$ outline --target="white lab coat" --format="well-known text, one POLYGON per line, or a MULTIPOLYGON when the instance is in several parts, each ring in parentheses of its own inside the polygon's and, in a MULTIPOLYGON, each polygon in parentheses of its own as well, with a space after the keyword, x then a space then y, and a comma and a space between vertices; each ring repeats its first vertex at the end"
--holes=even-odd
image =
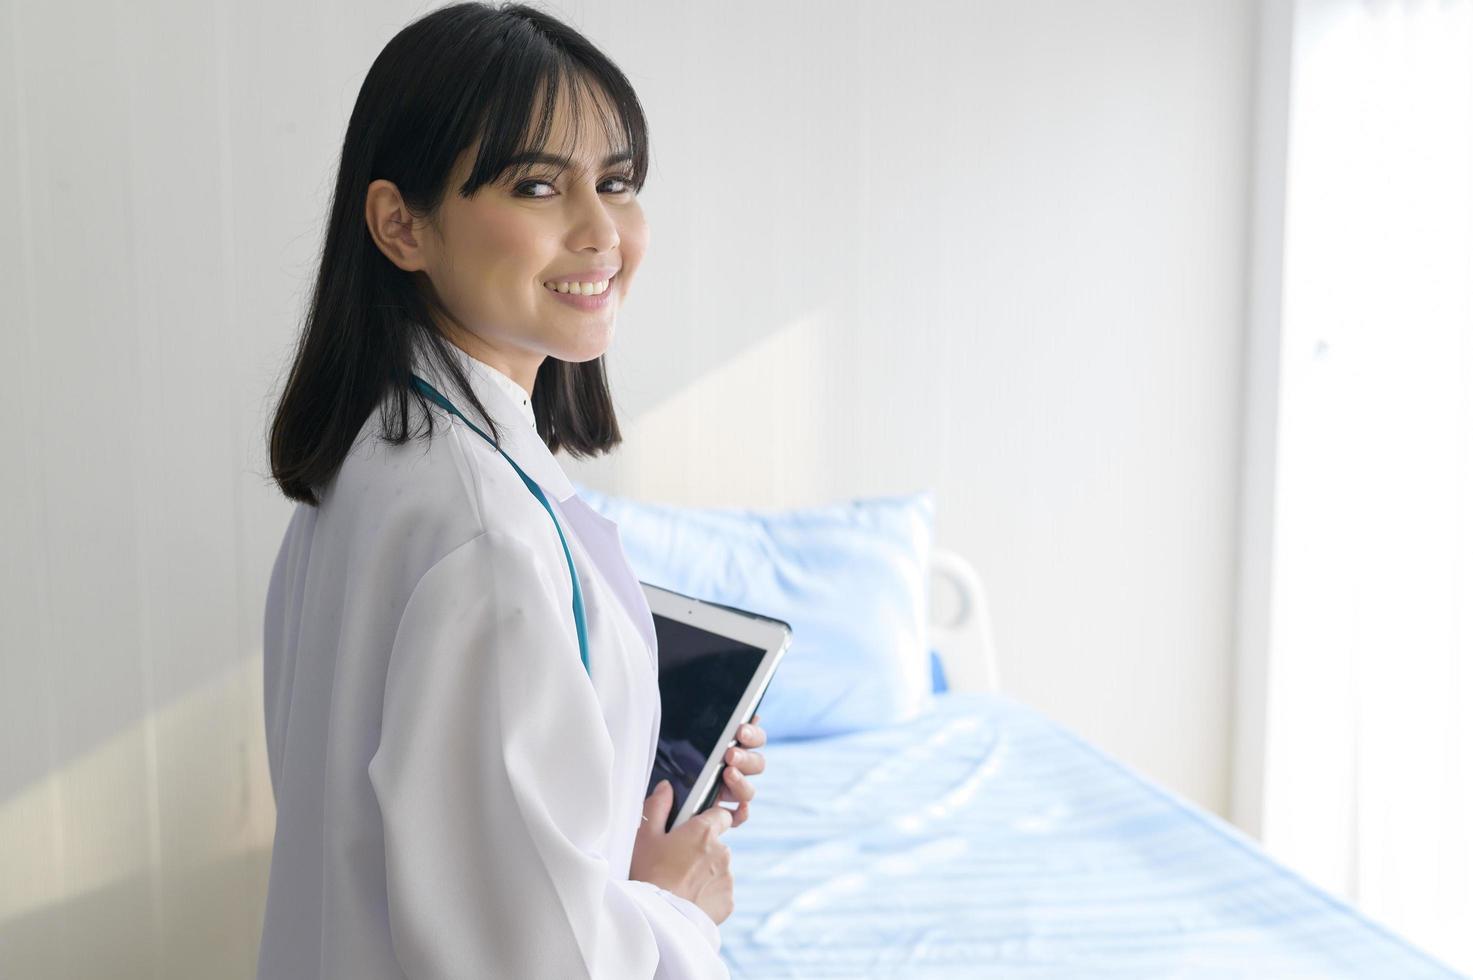
MULTIPOLYGON (((270 980, 516 978, 725 978, 718 928, 698 905, 627 874, 656 746, 660 713, 654 621, 612 523, 584 504, 510 392, 522 391, 508 377, 457 350, 481 401, 501 427, 503 448, 550 499, 576 565, 585 605, 591 679, 580 662, 565 552, 548 514, 505 459, 480 437, 438 407, 435 439, 394 447, 376 438, 376 411, 318 507, 299 505, 290 520, 268 587, 264 636, 265 721, 277 818, 258 974, 270 980)), ((421 356, 416 370, 474 420, 477 415, 421 356)))

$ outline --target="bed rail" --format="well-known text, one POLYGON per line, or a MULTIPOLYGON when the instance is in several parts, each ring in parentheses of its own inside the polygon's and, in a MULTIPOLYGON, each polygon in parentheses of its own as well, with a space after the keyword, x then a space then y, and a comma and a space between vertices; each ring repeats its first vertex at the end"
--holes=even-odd
POLYGON ((931 579, 929 622, 930 646, 938 651, 951 691, 998 691, 996 655, 990 611, 982 581, 974 566, 958 553, 933 547, 930 569, 931 579))

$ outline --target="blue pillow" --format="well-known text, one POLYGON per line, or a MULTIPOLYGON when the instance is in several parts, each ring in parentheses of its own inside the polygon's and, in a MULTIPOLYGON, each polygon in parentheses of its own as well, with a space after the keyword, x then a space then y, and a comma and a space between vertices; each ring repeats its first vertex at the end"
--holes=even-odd
POLYGON ((944 664, 937 650, 933 649, 930 651, 932 686, 933 693, 943 693, 949 690, 949 684, 945 672, 944 664))
POLYGON ((763 728, 772 739, 829 735, 908 721, 930 705, 935 680, 927 632, 929 566, 934 518, 933 491, 901 496, 855 500, 830 506, 776 511, 658 505, 605 494, 574 483, 574 489, 594 509, 617 524, 626 555, 638 578, 653 585, 784 620, 793 627, 792 643, 759 708, 763 728))

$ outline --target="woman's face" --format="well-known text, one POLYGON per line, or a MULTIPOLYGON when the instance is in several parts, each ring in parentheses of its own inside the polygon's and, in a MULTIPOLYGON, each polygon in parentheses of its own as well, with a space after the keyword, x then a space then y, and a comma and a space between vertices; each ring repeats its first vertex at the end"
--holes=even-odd
POLYGON ((414 235, 423 251, 423 267, 438 295, 468 332, 442 324, 451 340, 531 390, 538 366, 547 354, 568 362, 584 362, 604 354, 612 340, 616 317, 647 247, 648 227, 632 184, 626 179, 633 170, 629 159, 609 160, 627 148, 610 145, 594 115, 599 110, 592 101, 583 103, 583 136, 573 132, 564 87, 551 126, 546 154, 569 156, 573 163, 558 176, 554 166, 538 163, 514 179, 509 172, 466 199, 454 190, 467 179, 476 148, 468 148, 458 158, 434 229, 416 223, 414 235), (558 296, 548 284, 549 279, 592 283, 596 295, 582 297, 587 309, 558 296))

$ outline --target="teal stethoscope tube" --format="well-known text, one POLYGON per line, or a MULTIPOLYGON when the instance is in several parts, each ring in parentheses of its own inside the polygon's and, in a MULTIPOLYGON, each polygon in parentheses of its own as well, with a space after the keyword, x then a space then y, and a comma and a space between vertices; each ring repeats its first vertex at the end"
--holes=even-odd
POLYGON ((416 388, 433 402, 459 418, 475 432, 493 446, 512 466, 529 490, 539 501, 552 519, 561 541, 572 581, 572 605, 581 661, 588 672, 589 666, 584 608, 579 581, 563 532, 543 491, 497 444, 491 437, 462 414, 444 395, 423 379, 414 374, 413 378, 416 388))

